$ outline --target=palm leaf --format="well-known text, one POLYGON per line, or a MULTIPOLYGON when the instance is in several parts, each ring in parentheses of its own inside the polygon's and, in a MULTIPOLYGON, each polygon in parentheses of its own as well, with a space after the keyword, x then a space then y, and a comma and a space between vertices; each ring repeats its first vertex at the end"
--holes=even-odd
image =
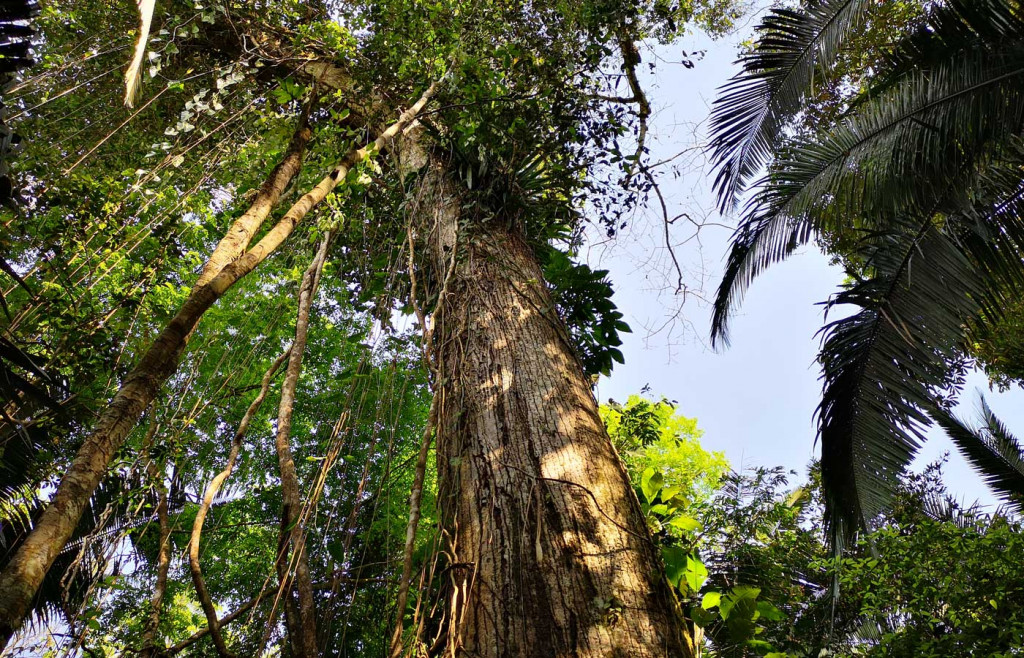
POLYGON ((810 92, 815 69, 820 66, 827 68, 850 31, 872 3, 862 0, 820 0, 809 2, 799 10, 772 8, 758 27, 759 39, 754 49, 739 60, 743 69, 720 89, 712 111, 710 127, 712 160, 718 169, 714 186, 723 210, 732 206, 749 181, 771 159, 778 144, 782 130, 799 111, 810 92))
POLYGON ((20 405, 25 396, 55 410, 60 410, 60 404, 45 387, 49 384, 59 390, 63 388, 62 384, 49 374, 37 363, 35 358, 6 338, 0 337, 0 402, 13 402, 20 405))
POLYGON ((951 188, 968 187, 974 164, 985 158, 992 147, 1020 133, 1024 123, 1024 43, 1016 41, 995 52, 988 48, 958 53, 930 70, 913 70, 884 93, 864 103, 828 135, 794 140, 749 204, 737 230, 714 306, 712 333, 714 340, 728 340, 728 319, 752 280, 769 266, 784 259, 824 228, 849 227, 856 219, 869 228, 883 225, 897 217, 919 213, 951 188))
POLYGON ((1018 513, 1024 512, 1024 448, 1020 442, 994 413, 982 396, 980 403, 982 422, 981 427, 971 427, 948 411, 938 409, 934 414, 936 421, 946 432, 964 457, 982 477, 990 488, 1014 507, 1018 513))
POLYGON ((953 190, 940 199, 916 224, 904 221, 866 237, 862 242, 863 274, 827 305, 853 304, 862 310, 827 326, 821 354, 825 384, 819 412, 819 428, 822 444, 822 474, 829 522, 837 546, 881 511, 892 493, 900 473, 915 454, 934 413, 936 395, 951 388, 950 366, 962 353, 966 324, 982 315, 997 316, 1024 284, 1024 182, 1021 177, 1024 147, 1014 139, 999 150, 999 159, 985 165, 970 191, 953 190), (956 209, 952 214, 935 215, 937 207, 956 209))
POLYGON ((149 37, 155 5, 155 0, 137 0, 140 22, 139 28, 134 49, 133 57, 125 74, 125 92, 124 105, 131 108, 138 99, 141 87, 141 70, 149 37))
POLYGON ((848 303, 861 307, 860 312, 827 325, 819 358, 823 368, 823 398, 818 411, 822 456, 822 478, 829 532, 838 551, 859 528, 867 527, 889 501, 907 464, 913 459, 931 422, 924 410, 931 407, 937 392, 947 387, 947 364, 957 356, 962 341, 964 321, 978 311, 977 299, 984 287, 982 277, 959 245, 930 218, 911 231, 907 224, 899 231, 870 236, 866 243, 869 277, 861 279, 829 301, 829 307, 848 303))

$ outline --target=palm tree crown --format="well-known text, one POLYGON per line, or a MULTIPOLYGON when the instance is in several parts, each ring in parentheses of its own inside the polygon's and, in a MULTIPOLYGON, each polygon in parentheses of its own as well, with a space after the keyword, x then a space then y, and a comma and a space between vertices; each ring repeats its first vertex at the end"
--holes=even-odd
MULTIPOLYGON (((746 197, 713 310, 713 341, 727 342, 729 317, 753 278, 815 237, 839 242, 852 279, 825 306, 853 305, 857 312, 827 324, 822 333, 823 396, 818 411, 823 480, 830 528, 837 547, 882 511, 900 474, 915 455, 934 419, 952 429, 946 409, 958 389, 958 371, 964 362, 966 327, 999 317, 1007 299, 1023 283, 1024 207, 1024 9, 1020 0, 952 0, 921 3, 921 19, 886 43, 873 43, 875 67, 833 117, 809 128, 799 122, 814 102, 816 85, 842 67, 845 46, 880 4, 866 0, 809 0, 799 10, 773 9, 761 23, 756 47, 741 59, 742 69, 723 89, 713 111, 711 153, 717 167, 716 190, 724 210, 746 197)), ((958 444, 993 447, 993 435, 963 430, 958 444)))

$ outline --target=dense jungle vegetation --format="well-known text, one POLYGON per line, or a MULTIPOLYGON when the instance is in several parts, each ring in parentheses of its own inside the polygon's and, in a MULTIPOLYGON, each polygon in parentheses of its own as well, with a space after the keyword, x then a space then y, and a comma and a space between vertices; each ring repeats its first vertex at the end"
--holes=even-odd
POLYGON ((983 402, 977 419, 954 414, 967 370, 980 367, 1001 390, 1024 381, 1024 2, 1011 0, 795 0, 764 6, 733 0, 53 0, 0 2, 0 202, 0 656, 538 656, 625 657, 1018 656, 1024 653, 1024 447, 983 402), (708 171, 723 220, 737 226, 706 332, 724 349, 732 316, 754 277, 811 243, 824 250, 848 275, 821 335, 820 459, 797 472, 774 464, 735 469, 679 403, 644 392, 599 406, 592 387, 624 360, 621 335, 630 332, 608 272, 586 259, 588 241, 615 237, 646 211, 666 236, 677 212, 662 192, 667 171, 651 158, 652 53, 698 31, 716 39, 749 28, 756 24, 708 117, 708 171), (911 465, 932 426, 941 427, 1003 504, 995 510, 973 506, 948 494, 941 460, 916 470, 911 465))

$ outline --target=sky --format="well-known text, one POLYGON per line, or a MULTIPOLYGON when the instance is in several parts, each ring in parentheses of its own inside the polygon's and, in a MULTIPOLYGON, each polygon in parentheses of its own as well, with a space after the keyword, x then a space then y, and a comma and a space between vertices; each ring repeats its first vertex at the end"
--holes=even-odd
MULTIPOLYGON (((731 347, 714 352, 709 345, 710 314, 707 302, 716 289, 735 219, 715 214, 706 163, 696 145, 704 140, 707 117, 717 88, 735 73, 738 44, 753 33, 750 21, 730 36, 716 42, 702 35, 689 35, 673 48, 645 49, 644 85, 656 112, 651 123, 651 158, 653 163, 682 152, 674 173, 668 165, 661 169, 661 186, 672 216, 685 212, 694 222, 681 218, 671 224, 671 239, 687 285, 686 296, 675 293, 675 269, 665 247, 661 218, 648 213, 635 218, 633 224, 614 241, 592 243, 587 257, 591 264, 608 269, 616 290, 614 299, 634 332, 623 336, 625 362, 598 383, 597 396, 602 403, 612 398, 620 401, 648 386, 651 394, 677 401, 680 414, 699 419, 705 449, 724 452, 734 469, 782 465, 803 475, 808 462, 818 454, 814 414, 822 391, 816 359, 824 317, 820 303, 836 290, 843 273, 811 245, 755 280, 731 326, 731 347), (707 51, 692 69, 682 66, 683 52, 707 51), (653 75, 645 68, 648 61, 657 64, 653 75)), ((945 481, 951 493, 960 500, 994 506, 997 500, 940 431, 933 429, 915 464, 915 469, 950 452, 945 481)), ((970 374, 957 411, 966 420, 976 419, 978 392, 982 391, 998 417, 1019 434, 1024 434, 1024 392, 1018 389, 1002 394, 990 390, 983 374, 970 374)))

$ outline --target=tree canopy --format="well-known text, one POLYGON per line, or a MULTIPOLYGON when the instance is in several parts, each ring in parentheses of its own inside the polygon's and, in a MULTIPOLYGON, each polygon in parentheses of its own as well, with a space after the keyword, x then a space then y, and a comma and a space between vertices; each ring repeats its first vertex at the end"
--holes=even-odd
POLYGON ((651 150, 654 91, 642 84, 649 57, 695 30, 717 38, 731 32, 749 7, 734 0, 534 0, 138 1, 57 0, 0 7, 0 75, 4 75, 0 187, 0 651, 43 656, 505 656, 518 655, 628 656, 1015 655, 1022 644, 1020 561, 1024 449, 984 403, 980 423, 951 413, 966 368, 976 360, 1004 388, 1020 381, 1021 187, 1023 9, 1017 0, 890 2, 808 0, 769 9, 711 114, 709 149, 720 208, 740 221, 714 308, 714 340, 728 339, 728 320, 753 277, 813 239, 846 269, 849 283, 827 303, 858 308, 822 330, 821 458, 803 483, 775 464, 734 473, 680 401, 638 395, 598 406, 592 385, 623 362, 622 335, 630 332, 610 274, 586 258, 594 234, 613 239, 648 208, 672 224, 651 150), (986 513, 948 497, 937 465, 915 475, 908 468, 931 424, 941 425, 1008 507, 986 513))

